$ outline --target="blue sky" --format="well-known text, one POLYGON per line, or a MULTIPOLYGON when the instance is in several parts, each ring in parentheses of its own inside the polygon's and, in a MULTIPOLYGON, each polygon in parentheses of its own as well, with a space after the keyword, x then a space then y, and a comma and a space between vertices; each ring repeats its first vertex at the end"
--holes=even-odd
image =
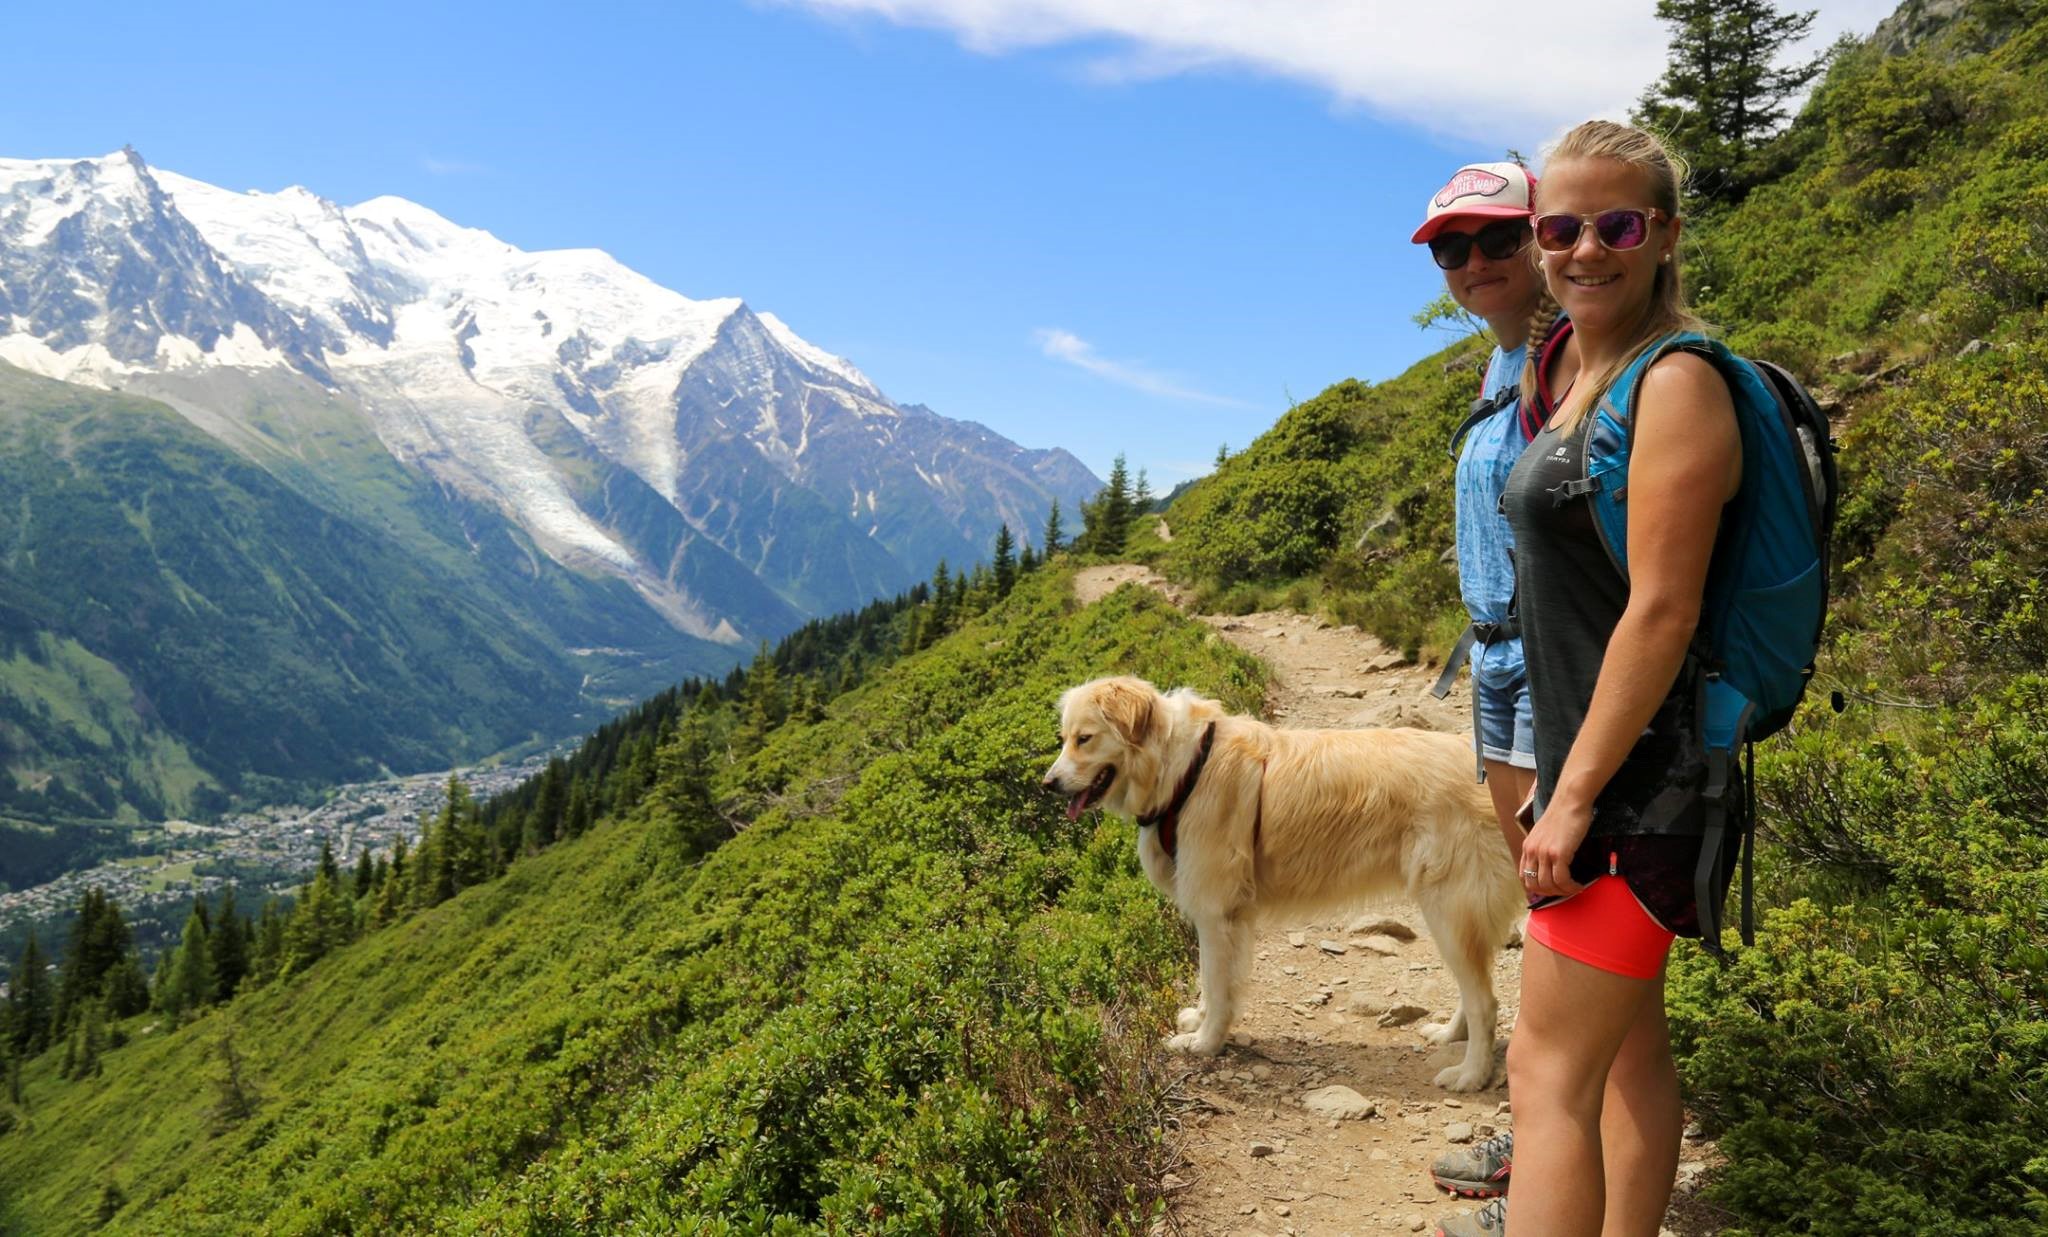
MULTIPOLYGON (((981 422, 1029 446, 1067 446, 1100 474, 1121 450, 1162 489, 1207 469, 1218 444, 1242 447, 1287 407, 1346 377, 1386 379, 1442 343, 1409 320, 1442 286, 1422 251, 1406 243, 1424 200, 1458 163, 1539 147, 1575 118, 1622 111, 1661 70, 1664 34, 1644 4, 1570 6, 1556 31, 1529 27, 1538 8, 1483 0, 1451 14, 1370 0, 698 0, 667 4, 401 4, 367 0, 347 5, 24 5, 9 14, 14 56, 0 107, 0 156, 99 155, 132 143, 152 164, 235 189, 302 185, 343 204, 395 193, 526 249, 598 247, 689 297, 741 296, 862 369, 895 399, 981 422), (1532 65, 1567 65, 1547 80, 1532 65)), ((1855 0, 1822 10, 1821 33, 1866 32, 1891 5, 1855 0)))

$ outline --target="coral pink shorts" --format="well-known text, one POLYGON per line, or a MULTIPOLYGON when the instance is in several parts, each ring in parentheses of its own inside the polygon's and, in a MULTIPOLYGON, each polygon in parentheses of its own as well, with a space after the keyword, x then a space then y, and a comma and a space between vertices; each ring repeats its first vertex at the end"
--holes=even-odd
POLYGON ((1675 938, 1643 906, 1621 875, 1599 875, 1579 893, 1530 912, 1526 935, 1556 952, 1606 972, 1642 979, 1654 979, 1659 975, 1675 938))

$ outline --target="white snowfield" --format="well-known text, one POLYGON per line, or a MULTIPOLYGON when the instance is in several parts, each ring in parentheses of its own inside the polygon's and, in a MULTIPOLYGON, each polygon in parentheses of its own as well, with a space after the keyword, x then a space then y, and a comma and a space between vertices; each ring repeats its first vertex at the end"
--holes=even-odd
MULTIPOLYGON (((737 298, 694 300, 659 285, 595 249, 527 252, 399 197, 382 196, 345 208, 301 188, 241 194, 147 166, 130 150, 91 160, 0 160, 0 256, 31 273, 39 309, 1 299, 0 360, 63 380, 116 388, 141 375, 214 367, 295 368, 353 399, 392 454, 505 511, 561 562, 620 574, 680 628, 709 638, 740 639, 707 599, 686 597, 666 564, 649 564, 577 504, 561 466, 530 429, 535 414, 560 416, 602 458, 628 469, 689 518, 688 451, 711 436, 743 436, 782 476, 837 496, 850 481, 844 457, 814 464, 808 452, 822 419, 870 427, 857 436, 887 450, 906 415, 850 363, 803 340, 773 314, 755 314, 737 298), (177 268, 176 294, 136 306, 132 288, 118 306, 108 286, 137 259, 177 268), (138 356, 130 340, 157 333, 154 348, 138 356)), ((935 495, 957 504, 960 496, 919 466, 935 495)), ((962 423, 962 443, 987 432, 962 423)))

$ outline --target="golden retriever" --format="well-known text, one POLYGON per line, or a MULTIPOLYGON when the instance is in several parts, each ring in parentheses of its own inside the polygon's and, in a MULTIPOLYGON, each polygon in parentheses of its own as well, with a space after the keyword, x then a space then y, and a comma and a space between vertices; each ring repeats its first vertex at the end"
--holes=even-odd
POLYGON ((1424 1031, 1436 1043, 1467 1039, 1464 1061, 1439 1072, 1435 1083, 1454 1091, 1477 1091, 1491 1082, 1497 1005, 1491 982, 1494 956, 1525 905, 1485 787, 1474 783, 1470 742, 1458 736, 1411 729, 1320 730, 1279 729, 1250 718, 1227 715, 1219 703, 1184 688, 1163 694, 1143 679, 1113 676, 1074 687, 1060 698, 1061 751, 1042 783, 1069 796, 1070 819, 1095 806, 1140 820, 1138 854, 1145 874, 1194 923, 1199 943, 1199 1002, 1181 1012, 1169 1049, 1207 1055, 1221 1052, 1230 1031, 1255 919, 1284 917, 1297 922, 1399 894, 1416 902, 1461 995, 1450 1023, 1424 1031))

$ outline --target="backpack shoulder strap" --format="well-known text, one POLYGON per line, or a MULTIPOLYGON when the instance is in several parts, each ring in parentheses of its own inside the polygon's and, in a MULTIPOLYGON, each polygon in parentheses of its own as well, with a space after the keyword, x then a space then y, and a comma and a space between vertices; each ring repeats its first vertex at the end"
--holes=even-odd
POLYGON ((1474 399, 1468 414, 1455 429, 1449 440, 1448 453, 1454 461, 1458 458, 1463 438, 1474 428, 1514 401, 1519 393, 1512 387, 1507 387, 1489 397, 1474 399))
POLYGON ((1670 351, 1714 346, 1697 333, 1679 332, 1654 341, 1630 362, 1600 397, 1598 404, 1584 413, 1577 428, 1582 468, 1579 478, 1562 483, 1550 492, 1558 504, 1580 499, 1591 500, 1595 528, 1611 562, 1624 580, 1629 578, 1625 512, 1618 496, 1627 488, 1633 429, 1633 414, 1644 374, 1659 359, 1670 351))
POLYGON ((1524 406, 1520 411, 1525 439, 1534 440, 1558 402, 1551 388, 1550 378, 1563 347, 1573 333, 1573 325, 1568 316, 1560 314, 1552 323, 1538 349, 1534 362, 1536 369, 1537 407, 1524 406))

